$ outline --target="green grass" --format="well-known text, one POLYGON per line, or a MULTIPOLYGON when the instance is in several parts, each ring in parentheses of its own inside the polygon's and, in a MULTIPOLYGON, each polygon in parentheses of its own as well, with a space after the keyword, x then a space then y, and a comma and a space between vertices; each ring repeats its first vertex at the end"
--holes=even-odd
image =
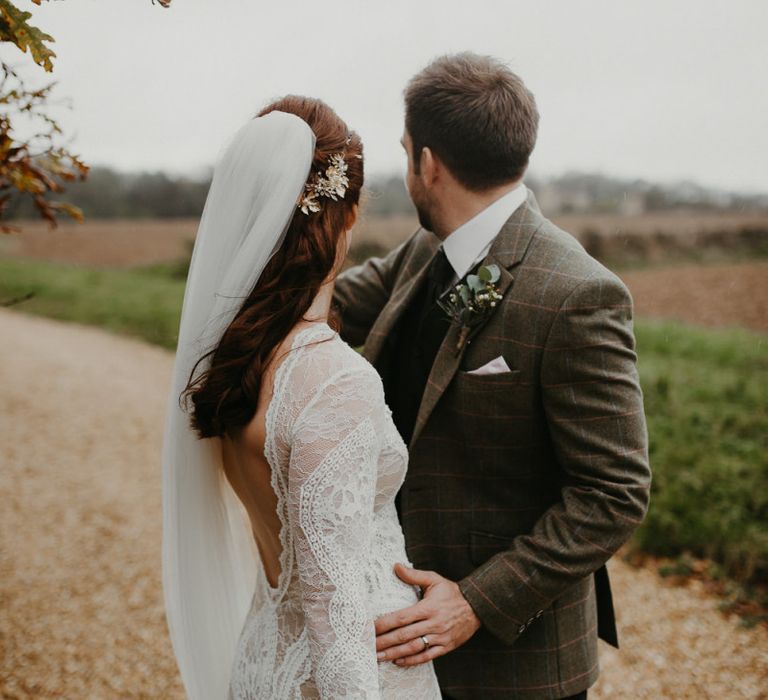
MULTIPOLYGON (((712 559, 729 575, 746 582, 768 581, 768 336, 740 330, 704 330, 677 323, 638 321, 635 328, 649 430, 653 480, 651 508, 634 541, 638 548, 654 554, 676 556, 684 553, 712 559)), ((92 269, 49 263, 0 259, 0 302, 34 291, 34 297, 15 306, 17 310, 104 327, 120 333, 132 335, 173 350, 175 346, 185 273, 184 265, 162 265, 136 270, 92 269)))
POLYGON ((115 269, 98 269, 38 261, 0 259, 0 304, 33 293, 33 297, 12 306, 17 310, 67 321, 99 326, 115 332, 134 336, 170 349, 175 349, 185 280, 172 265, 155 266, 150 268, 121 270, 115 269))
POLYGON ((636 545, 650 553, 675 556, 683 551, 717 561, 729 575, 743 581, 768 579, 768 336, 740 330, 703 330, 676 323, 638 322, 636 328, 639 363, 649 430, 653 482, 650 509, 646 520, 636 536, 636 545))

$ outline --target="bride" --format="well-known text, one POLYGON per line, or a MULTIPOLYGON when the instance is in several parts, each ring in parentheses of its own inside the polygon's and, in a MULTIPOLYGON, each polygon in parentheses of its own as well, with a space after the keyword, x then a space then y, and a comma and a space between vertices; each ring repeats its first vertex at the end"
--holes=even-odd
POLYGON ((188 697, 196 700, 318 698, 441 698, 432 662, 404 668, 376 659, 374 618, 418 601, 419 588, 402 582, 393 572, 394 563, 408 561, 393 500, 406 473, 407 451, 392 422, 377 371, 340 339, 331 310, 333 284, 347 251, 363 182, 362 143, 333 110, 317 99, 290 96, 271 104, 236 133, 219 158, 197 235, 185 293, 173 381, 168 404, 163 447, 163 581, 169 632, 188 697))

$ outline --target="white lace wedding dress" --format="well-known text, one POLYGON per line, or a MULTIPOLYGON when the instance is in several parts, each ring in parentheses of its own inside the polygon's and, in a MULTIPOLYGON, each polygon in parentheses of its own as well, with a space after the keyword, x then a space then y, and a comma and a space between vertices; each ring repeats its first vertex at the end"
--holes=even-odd
POLYGON ((230 700, 322 698, 388 698, 429 700, 441 697, 432 662, 405 668, 376 660, 374 617, 417 603, 420 589, 402 582, 393 571, 394 562, 409 562, 393 499, 404 478, 407 465, 407 449, 394 426, 376 370, 342 340, 327 324, 316 324, 301 330, 294 338, 291 351, 276 371, 273 397, 267 410, 265 454, 269 463, 281 526, 281 572, 275 588, 267 582, 255 591, 251 607, 241 633, 230 680, 230 700))

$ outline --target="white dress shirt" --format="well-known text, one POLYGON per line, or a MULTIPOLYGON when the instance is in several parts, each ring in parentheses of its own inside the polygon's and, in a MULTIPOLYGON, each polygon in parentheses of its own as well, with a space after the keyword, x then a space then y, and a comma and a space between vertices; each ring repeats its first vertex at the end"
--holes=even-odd
POLYGON ((479 262, 486 256, 494 240, 507 220, 527 199, 527 188, 521 181, 515 188, 502 196, 452 232, 448 236, 441 244, 448 260, 454 270, 456 276, 451 286, 461 279, 479 262))

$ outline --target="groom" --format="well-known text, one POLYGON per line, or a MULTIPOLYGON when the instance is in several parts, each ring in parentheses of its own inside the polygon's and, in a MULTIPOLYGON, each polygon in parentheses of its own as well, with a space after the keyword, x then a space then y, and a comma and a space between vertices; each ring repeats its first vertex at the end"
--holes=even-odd
POLYGON ((380 663, 415 664, 433 660, 444 698, 583 698, 598 676, 597 636, 618 645, 606 561, 627 540, 643 518, 648 505, 650 476, 642 397, 637 375, 631 298, 622 281, 586 253, 577 241, 545 218, 521 180, 535 142, 539 115, 532 95, 514 73, 494 59, 467 53, 439 58, 414 77, 405 90, 406 115, 403 143, 408 159, 407 185, 423 228, 383 259, 377 257, 347 271, 336 282, 336 299, 342 309, 343 335, 352 345, 365 345, 364 354, 380 371, 393 418, 410 450, 409 468, 397 500, 409 558, 416 567, 395 566, 399 578, 422 587, 424 597, 413 606, 379 618, 375 623, 380 663), (443 310, 457 283, 474 284, 452 299, 461 321, 443 310))

